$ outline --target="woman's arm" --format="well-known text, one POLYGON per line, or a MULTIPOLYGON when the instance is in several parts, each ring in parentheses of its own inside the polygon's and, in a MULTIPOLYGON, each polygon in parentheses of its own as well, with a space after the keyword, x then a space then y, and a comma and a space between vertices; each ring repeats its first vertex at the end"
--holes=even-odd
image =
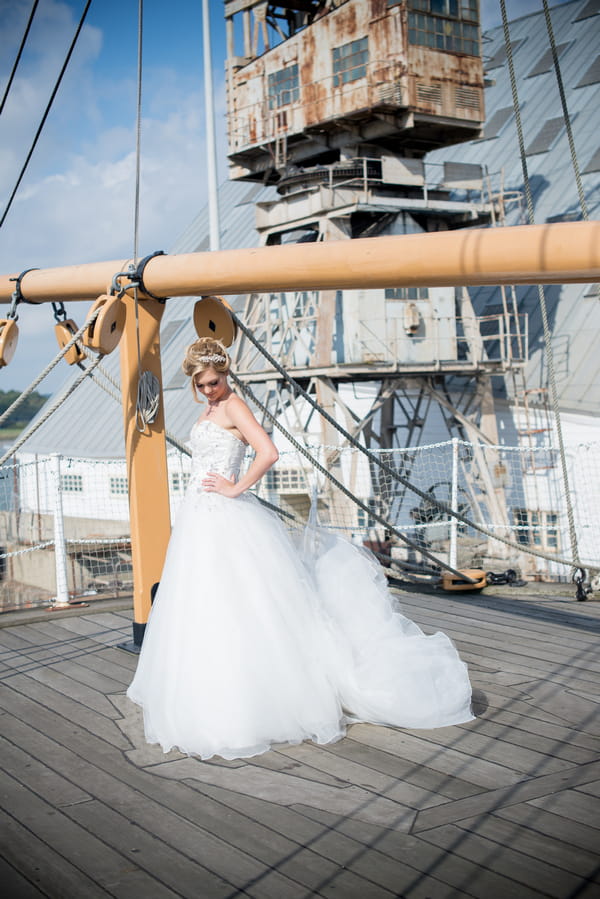
POLYGON ((244 401, 234 394, 228 399, 226 410, 228 418, 232 426, 238 430, 255 451, 255 457, 248 470, 238 481, 234 483, 218 475, 212 475, 213 483, 205 484, 205 488, 232 498, 237 497, 254 485, 279 458, 279 453, 272 440, 256 419, 244 401))

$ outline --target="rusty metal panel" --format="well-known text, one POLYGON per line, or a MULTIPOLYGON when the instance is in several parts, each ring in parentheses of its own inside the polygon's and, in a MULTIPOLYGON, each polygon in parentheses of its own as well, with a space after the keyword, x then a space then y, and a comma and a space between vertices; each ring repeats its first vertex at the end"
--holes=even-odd
MULTIPOLYGON (((263 168, 274 163, 265 154, 265 145, 277 143, 278 149, 270 155, 285 163, 285 148, 281 142, 308 143, 316 133, 322 145, 324 135, 348 132, 348 143, 361 139, 365 125, 387 123, 386 136, 397 136, 413 126, 413 120, 406 114, 413 112, 471 126, 471 135, 484 119, 482 58, 407 45, 407 16, 405 3, 389 6, 386 0, 347 0, 286 40, 242 66, 238 57, 230 61, 228 79, 229 154, 239 166, 233 177, 244 175, 248 171, 244 165, 260 151, 264 153, 263 168), (332 52, 347 54, 346 59, 354 60, 352 43, 368 40, 368 58, 355 64, 342 61, 335 70, 332 52), (279 79, 294 88, 270 90, 279 79), (407 117, 401 126, 392 117, 401 112, 407 117)), ((440 123, 420 123, 419 139, 427 138, 427 129, 436 129, 435 146, 440 144, 440 123)), ((318 156, 319 147, 316 143, 313 155, 318 156)))

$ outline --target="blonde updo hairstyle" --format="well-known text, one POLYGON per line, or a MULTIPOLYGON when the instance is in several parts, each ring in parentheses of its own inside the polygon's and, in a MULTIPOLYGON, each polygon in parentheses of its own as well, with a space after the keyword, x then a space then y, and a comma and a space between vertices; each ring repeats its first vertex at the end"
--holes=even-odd
POLYGON ((183 373, 191 378, 191 389, 196 402, 201 402, 198 398, 195 383, 195 374, 211 369, 219 373, 227 374, 230 369, 231 360, 223 343, 216 339, 203 336, 190 345, 186 350, 182 365, 183 373))

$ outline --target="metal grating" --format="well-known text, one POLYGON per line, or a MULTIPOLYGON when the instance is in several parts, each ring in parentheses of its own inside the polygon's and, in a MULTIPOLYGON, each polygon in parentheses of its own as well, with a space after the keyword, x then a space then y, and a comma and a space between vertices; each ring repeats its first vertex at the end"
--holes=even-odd
POLYGON ((463 86, 462 87, 458 86, 455 91, 455 104, 457 108, 463 109, 465 108, 479 110, 480 106, 480 98, 479 91, 475 88, 463 86))
POLYGON ((442 89, 441 84, 426 84, 418 81, 416 87, 417 103, 441 105, 442 99, 442 89))

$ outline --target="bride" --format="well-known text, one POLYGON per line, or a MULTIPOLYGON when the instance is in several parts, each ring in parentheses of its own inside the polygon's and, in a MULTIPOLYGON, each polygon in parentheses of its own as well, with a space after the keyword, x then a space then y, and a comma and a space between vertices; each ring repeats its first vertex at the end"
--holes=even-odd
POLYGON ((469 673, 449 638, 440 631, 428 637, 396 608, 380 567, 373 556, 321 528, 308 528, 303 546, 297 547, 277 516, 264 508, 249 490, 278 459, 277 449, 244 402, 230 388, 227 377, 231 362, 223 344, 203 337, 188 347, 183 364, 197 402, 201 394, 208 403, 191 431, 192 475, 172 532, 162 576, 148 622, 136 672, 126 694, 143 708, 146 741, 207 759, 215 755, 228 759, 249 757, 264 752, 276 743, 331 742, 344 736, 347 723, 363 721, 413 728, 431 728, 471 721, 469 673), (256 453, 246 473, 239 472, 249 444, 256 453))

